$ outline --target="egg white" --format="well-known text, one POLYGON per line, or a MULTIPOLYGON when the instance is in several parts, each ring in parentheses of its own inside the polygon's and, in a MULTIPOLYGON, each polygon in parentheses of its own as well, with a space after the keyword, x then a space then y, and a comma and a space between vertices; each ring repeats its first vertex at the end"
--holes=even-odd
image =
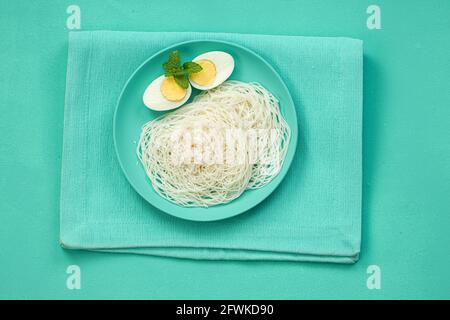
POLYGON ((216 75, 214 81, 210 84, 206 86, 202 86, 190 80, 191 85, 195 88, 202 90, 207 90, 212 89, 218 86, 228 79, 233 72, 235 63, 233 57, 229 54, 225 52, 219 51, 211 51, 200 55, 193 59, 194 62, 201 60, 208 60, 214 63, 216 70, 216 75))
POLYGON ((143 104, 150 109, 158 111, 165 111, 174 109, 179 107, 188 101, 191 95, 192 91, 191 85, 188 86, 185 97, 179 101, 170 101, 166 99, 163 95, 161 91, 161 86, 166 76, 162 75, 151 82, 149 86, 146 89, 143 96, 143 104))

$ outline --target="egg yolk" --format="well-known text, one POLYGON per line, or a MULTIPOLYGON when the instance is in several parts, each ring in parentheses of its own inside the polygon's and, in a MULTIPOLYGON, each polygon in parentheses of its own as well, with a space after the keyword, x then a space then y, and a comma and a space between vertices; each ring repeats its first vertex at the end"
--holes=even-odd
POLYGON ((186 95, 187 90, 182 88, 176 83, 175 79, 171 76, 172 77, 166 77, 162 83, 161 86, 161 92, 162 94, 167 100, 172 101, 179 101, 183 99, 186 95))
POLYGON ((214 80, 216 76, 216 68, 213 62, 209 60, 200 60, 198 61, 194 61, 202 67, 201 71, 196 73, 192 73, 190 76, 190 80, 194 82, 199 85, 204 86, 211 84, 214 80))

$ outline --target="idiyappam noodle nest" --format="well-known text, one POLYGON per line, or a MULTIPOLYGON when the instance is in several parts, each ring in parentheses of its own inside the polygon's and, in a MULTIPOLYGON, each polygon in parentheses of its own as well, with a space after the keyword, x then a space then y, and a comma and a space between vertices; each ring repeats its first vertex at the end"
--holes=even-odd
POLYGON ((194 98, 192 102, 172 112, 167 113, 145 124, 142 129, 137 149, 137 154, 155 191, 166 199, 181 206, 190 207, 196 206, 205 207, 227 203, 237 198, 247 189, 256 189, 265 186, 279 173, 288 149, 290 138, 290 129, 280 112, 278 101, 268 90, 256 83, 247 83, 236 81, 228 81, 214 89, 203 92, 194 98))

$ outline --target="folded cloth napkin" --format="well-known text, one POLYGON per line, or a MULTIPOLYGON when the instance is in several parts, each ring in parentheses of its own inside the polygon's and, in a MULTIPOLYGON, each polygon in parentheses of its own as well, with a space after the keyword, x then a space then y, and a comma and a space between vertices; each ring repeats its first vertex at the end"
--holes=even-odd
POLYGON ((321 262, 354 263, 359 257, 361 232, 362 146, 362 42, 356 39, 209 33, 152 33, 96 31, 70 33, 68 58, 61 182, 60 219, 60 241, 63 248, 123 252, 196 259, 313 261, 321 262), (211 222, 186 221, 163 213, 149 204, 134 191, 122 172, 116 158, 113 142, 113 114, 119 94, 130 75, 143 61, 158 51, 175 43, 193 39, 215 39, 231 41, 252 49, 263 57, 278 71, 290 90, 296 107, 299 122, 299 142, 296 155, 287 176, 270 197, 248 212, 226 220, 211 222))

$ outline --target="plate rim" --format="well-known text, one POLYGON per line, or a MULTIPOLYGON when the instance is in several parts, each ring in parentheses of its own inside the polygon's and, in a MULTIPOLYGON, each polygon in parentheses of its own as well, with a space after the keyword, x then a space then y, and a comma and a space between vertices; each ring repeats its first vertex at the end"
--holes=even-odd
MULTIPOLYGON (((127 180, 133 188, 147 203, 168 215, 189 221, 206 222, 228 219, 242 214, 248 211, 258 205, 270 196, 285 178, 290 168, 294 158, 298 142, 298 120, 297 113, 293 99, 289 89, 280 75, 270 63, 256 52, 244 46, 230 41, 213 39, 195 39, 178 42, 163 48, 144 60, 133 72, 128 78, 124 85, 116 102, 113 118, 113 138, 115 153, 121 169, 127 180), (255 56, 263 62, 272 72, 277 78, 287 93, 288 99, 292 105, 295 116, 293 120, 297 129, 291 131, 291 135, 287 155, 289 154, 289 148, 293 147, 292 156, 284 161, 281 170, 286 166, 286 170, 279 172, 277 176, 280 175, 279 181, 271 181, 267 186, 272 185, 272 189, 256 202, 235 213, 226 215, 206 217, 188 217, 171 212, 158 203, 150 202, 142 192, 135 185, 125 169, 118 148, 116 138, 116 131, 117 115, 121 100, 129 84, 137 73, 151 60, 162 53, 173 48, 193 43, 200 43, 202 42, 214 42, 236 47, 249 53, 255 56)), ((161 199, 166 200, 159 195, 158 195, 161 199)), ((201 208, 206 210, 209 208, 201 208)), ((169 204, 176 205, 174 203, 169 204)))

